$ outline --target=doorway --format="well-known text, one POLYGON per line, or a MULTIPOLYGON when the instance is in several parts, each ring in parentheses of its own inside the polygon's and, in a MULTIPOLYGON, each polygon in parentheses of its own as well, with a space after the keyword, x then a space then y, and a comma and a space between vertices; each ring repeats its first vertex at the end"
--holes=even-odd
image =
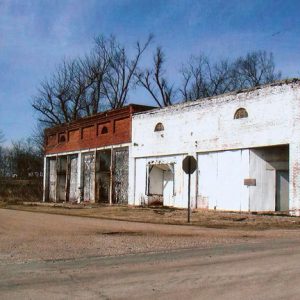
POLYGON ((156 205, 173 206, 174 186, 174 164, 154 164, 148 166, 148 205, 156 205))
POLYGON ((285 170, 279 170, 277 171, 276 172, 276 211, 288 211, 289 209, 289 172, 285 170))

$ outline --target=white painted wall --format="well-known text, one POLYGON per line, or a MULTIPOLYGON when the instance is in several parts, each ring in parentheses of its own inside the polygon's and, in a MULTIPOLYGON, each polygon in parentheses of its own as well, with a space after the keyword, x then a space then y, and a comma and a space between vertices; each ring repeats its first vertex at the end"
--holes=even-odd
MULTIPOLYGON (((300 81, 291 82, 283 82, 239 93, 223 95, 217 97, 181 104, 137 114, 133 116, 132 131, 132 158, 130 166, 134 171, 130 184, 134 186, 133 197, 133 203, 140 204, 142 199, 146 199, 144 182, 147 162, 153 159, 158 161, 167 157, 172 157, 175 164, 175 187, 174 206, 181 207, 187 207, 187 178, 181 170, 181 163, 184 156, 190 153, 198 154, 276 145, 290 144, 290 209, 300 212, 300 90, 300 81), (248 118, 235 120, 234 115, 237 109, 244 107, 248 113, 248 118), (165 131, 161 132, 154 132, 155 125, 159 122, 163 123, 165 131)), ((249 167, 246 163, 248 152, 241 152, 244 157, 240 159, 236 154, 229 152, 220 157, 208 154, 198 155, 200 173, 192 176, 193 183, 192 200, 193 206, 196 206, 196 185, 199 189, 197 201, 198 206, 211 208, 215 206, 224 209, 248 210, 249 206, 246 195, 253 187, 243 187, 236 189, 241 176, 245 178, 249 177, 249 167), (208 183, 220 180, 218 178, 224 179, 219 189, 208 183), (200 183, 201 171, 207 173, 200 183), (230 172, 235 163, 240 167, 230 172), (234 182, 234 191, 230 190, 234 182), (238 202, 238 197, 243 197, 238 202), (195 184, 198 179, 199 184, 195 184), (218 170, 217 176, 215 170, 218 170)), ((255 203, 256 207, 263 207, 255 203)))
POLYGON ((292 103, 296 95, 300 100, 299 89, 294 89, 288 85, 271 87, 250 92, 219 97, 207 100, 197 101, 155 110, 134 115, 132 127, 133 135, 133 157, 144 157, 182 153, 197 152, 220 151, 231 149, 248 148, 268 145, 287 144, 291 141, 293 121, 293 108, 292 103), (248 111, 249 118, 233 120, 234 114, 242 106, 248 111), (154 132, 154 127, 158 122, 162 122, 165 128, 164 132, 154 132))
POLYGON ((250 211, 275 211, 275 192, 276 176, 276 172, 275 168, 271 167, 265 159, 264 154, 266 154, 265 151, 256 149, 250 151, 250 177, 256 179, 256 186, 249 187, 250 191, 250 211))
POLYGON ((198 199, 199 203, 198 207, 213 209, 245 211, 248 210, 249 202, 249 192, 248 187, 244 185, 244 179, 249 177, 249 150, 236 150, 232 151, 228 151, 209 153, 199 153, 198 158, 198 199))
POLYGON ((163 187, 163 205, 166 206, 174 206, 174 205, 173 196, 174 198, 173 191, 173 183, 174 185, 173 171, 169 169, 165 171, 164 170, 163 187))

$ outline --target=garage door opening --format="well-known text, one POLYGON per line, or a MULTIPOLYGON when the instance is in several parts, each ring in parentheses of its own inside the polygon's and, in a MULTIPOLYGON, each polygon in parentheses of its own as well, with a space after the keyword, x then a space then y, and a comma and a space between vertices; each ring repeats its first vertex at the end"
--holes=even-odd
POLYGON ((149 164, 148 167, 148 183, 147 187, 148 189, 147 193, 148 197, 148 205, 156 205, 171 206, 173 205, 174 187, 174 164, 149 164))
POLYGON ((250 187, 250 211, 289 211, 289 145, 281 145, 279 146, 275 146, 251 149, 250 152, 250 176, 256 180, 255 186, 250 187))

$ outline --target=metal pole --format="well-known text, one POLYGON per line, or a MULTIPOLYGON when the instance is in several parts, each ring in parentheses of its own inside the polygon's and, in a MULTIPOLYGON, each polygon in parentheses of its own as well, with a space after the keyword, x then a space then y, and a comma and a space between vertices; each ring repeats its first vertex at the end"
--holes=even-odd
POLYGON ((190 223, 191 214, 190 199, 190 181, 191 173, 190 175, 191 164, 191 160, 189 156, 189 164, 188 162, 189 167, 188 182, 188 223, 190 223))

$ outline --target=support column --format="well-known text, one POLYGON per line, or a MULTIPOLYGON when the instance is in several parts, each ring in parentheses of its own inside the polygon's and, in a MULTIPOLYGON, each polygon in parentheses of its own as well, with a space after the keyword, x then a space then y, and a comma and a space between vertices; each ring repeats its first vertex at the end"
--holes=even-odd
POLYGON ((45 202, 46 200, 47 195, 46 195, 48 192, 48 183, 47 185, 48 180, 47 180, 48 178, 49 168, 47 164, 47 158, 48 157, 44 156, 43 174, 43 197, 42 201, 45 202))
POLYGON ((113 184, 114 168, 114 164, 113 166, 114 162, 113 156, 114 154, 114 149, 112 145, 111 150, 111 154, 110 171, 110 182, 109 199, 109 204, 112 205, 113 191, 113 184))
POLYGON ((294 141, 296 142, 291 143, 289 149, 289 207, 290 213, 291 215, 300 216, 300 142, 296 140, 294 141))
POLYGON ((132 155, 132 147, 130 144, 129 149, 129 153, 128 172, 128 205, 136 205, 135 200, 135 160, 132 155))
POLYGON ((77 168, 77 203, 80 203, 83 190, 82 189, 82 157, 81 152, 78 153, 77 168))
POLYGON ((300 137, 300 109, 299 105, 300 99, 300 89, 294 89, 294 93, 290 103, 292 111, 292 117, 290 126, 291 132, 289 148, 289 210, 291 215, 300 216, 300 137))

